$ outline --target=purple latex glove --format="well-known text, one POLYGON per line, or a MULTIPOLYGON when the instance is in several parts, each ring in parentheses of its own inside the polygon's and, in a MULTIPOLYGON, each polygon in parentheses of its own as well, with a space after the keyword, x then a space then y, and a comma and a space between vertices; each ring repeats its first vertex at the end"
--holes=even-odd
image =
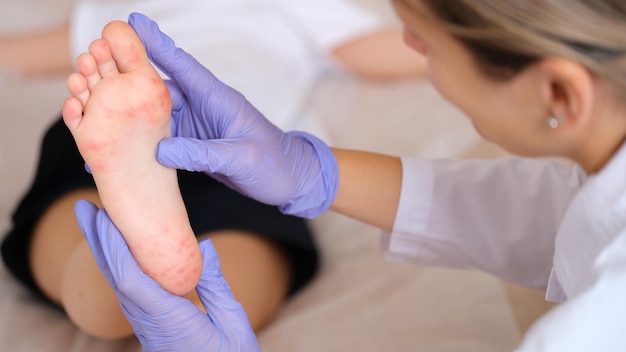
POLYGON ((118 297, 124 313, 140 342, 144 352, 168 351, 186 352, 197 351, 260 351, 256 338, 250 326, 246 313, 234 297, 220 270, 218 257, 209 239, 200 243, 203 255, 203 273, 197 288, 197 292, 208 314, 204 314, 190 300, 168 293, 142 271, 132 256, 123 238, 103 208, 99 209, 89 201, 78 201, 75 210, 80 228, 83 232, 101 270, 118 297))
MULTIPOLYGON (((317 216, 329 208, 335 197, 338 184, 338 166, 334 155, 328 146, 318 138, 303 132, 284 132, 271 123, 237 91, 224 84, 191 56, 176 46, 172 39, 160 31, 157 24, 143 15, 135 13, 130 15, 129 22, 144 42, 149 56, 155 65, 171 79, 168 83, 173 103, 173 138, 162 140, 158 146, 157 159, 165 166, 206 173, 245 195, 267 204, 278 206, 283 213, 310 218, 317 216)), ((271 89, 270 81, 267 89, 271 89)))

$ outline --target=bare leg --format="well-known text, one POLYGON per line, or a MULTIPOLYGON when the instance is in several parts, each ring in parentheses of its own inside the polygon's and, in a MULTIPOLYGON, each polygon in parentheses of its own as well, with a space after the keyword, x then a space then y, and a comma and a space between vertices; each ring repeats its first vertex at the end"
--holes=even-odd
POLYGON ((72 64, 70 56, 69 39, 69 30, 67 25, 45 31, 9 36, 4 37, 0 36, 0 71, 14 72, 26 75, 40 75, 69 74, 72 69, 72 64), (42 58, 42 53, 45 53, 45 58, 42 58))
MULTIPOLYGON (((211 233, 201 238, 210 237, 220 258, 220 263, 223 274, 234 293, 235 298, 240 302, 245 309, 252 327, 256 332, 266 326, 286 299, 289 287, 291 273, 286 255, 279 245, 253 233, 235 230, 223 231, 211 233)), ((201 307, 197 296, 191 300, 201 307)))
POLYGON ((30 252, 30 266, 35 280, 40 288, 49 299, 63 307, 71 319, 81 330, 100 338, 116 338, 131 335, 133 330, 126 321, 113 292, 99 269, 77 224, 74 213, 74 205, 78 199, 85 199, 101 206, 97 192, 91 188, 68 193, 50 206, 40 219, 35 227, 30 252))
POLYGON ((92 42, 88 53, 81 55, 76 62, 80 72, 68 77, 68 88, 72 96, 64 103, 63 112, 64 120, 77 143, 78 148, 92 172, 104 207, 124 237, 130 249, 142 270, 172 294, 186 295, 196 287, 201 272, 202 260, 198 245, 188 220, 186 211, 179 189, 175 170, 164 167, 157 162, 155 155, 156 146, 160 140, 171 135, 171 100, 167 87, 151 64, 140 39, 132 28, 126 23, 117 21, 105 26, 102 39, 92 42))
MULTIPOLYGON (((125 319, 114 294, 98 267, 75 220, 74 205, 77 200, 84 199, 100 204, 96 190, 79 190, 63 196, 48 209, 36 225, 31 250, 31 268, 36 281, 41 289, 50 299, 63 307, 72 321, 84 332, 100 338, 111 339, 132 336, 132 329, 125 319)), ((285 299, 288 289, 290 274, 286 257, 279 246, 251 233, 236 231, 218 231, 201 237, 210 237, 220 257, 222 270, 237 299, 241 302, 255 331, 259 330, 269 322, 285 299)), ((194 292, 188 296, 199 308, 203 309, 197 296, 194 292)))

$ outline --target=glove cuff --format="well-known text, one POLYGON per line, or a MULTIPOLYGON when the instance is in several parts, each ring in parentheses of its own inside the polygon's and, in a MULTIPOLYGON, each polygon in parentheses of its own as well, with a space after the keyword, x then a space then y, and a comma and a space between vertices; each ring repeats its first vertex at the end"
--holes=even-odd
POLYGON ((335 155, 327 144, 317 137, 305 132, 297 131, 293 131, 286 133, 291 137, 297 138, 303 140, 311 146, 320 164, 320 181, 323 183, 320 188, 319 182, 312 182, 306 191, 299 197, 278 208, 282 213, 310 219, 319 216, 330 208, 335 199, 338 187, 339 175, 339 167, 335 155))

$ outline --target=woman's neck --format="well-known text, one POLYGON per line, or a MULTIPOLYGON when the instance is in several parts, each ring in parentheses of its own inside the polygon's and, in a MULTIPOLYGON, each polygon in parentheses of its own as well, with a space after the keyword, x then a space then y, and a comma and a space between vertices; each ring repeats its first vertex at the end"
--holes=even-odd
POLYGON ((619 150, 626 140, 626 116, 614 116, 606 120, 614 121, 620 121, 617 123, 605 124, 603 127, 593 128, 581 143, 580 148, 576 151, 572 157, 588 174, 598 173, 613 157, 619 150))

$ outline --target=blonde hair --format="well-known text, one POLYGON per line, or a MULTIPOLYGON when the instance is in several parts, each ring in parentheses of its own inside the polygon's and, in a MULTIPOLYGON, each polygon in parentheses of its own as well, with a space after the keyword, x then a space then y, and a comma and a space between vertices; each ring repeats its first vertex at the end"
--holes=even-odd
POLYGON ((451 34, 461 41, 475 56, 481 69, 491 77, 506 79, 514 75, 528 65, 544 57, 553 56, 564 57, 580 63, 598 77, 611 83, 624 95, 626 95, 626 0, 433 0, 424 0, 425 4, 437 15, 439 20, 451 34))

